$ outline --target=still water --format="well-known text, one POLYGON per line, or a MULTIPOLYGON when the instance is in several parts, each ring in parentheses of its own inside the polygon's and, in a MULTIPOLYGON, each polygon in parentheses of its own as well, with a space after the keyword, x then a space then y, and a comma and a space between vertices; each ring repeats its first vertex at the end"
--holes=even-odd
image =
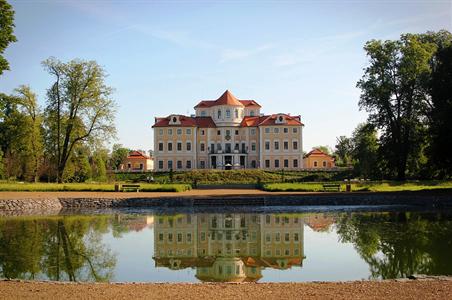
POLYGON ((385 211, 366 211, 360 210, 307 212, 286 210, 240 211, 225 212, 221 210, 204 212, 138 210, 134 211, 108 211, 95 214, 71 214, 52 216, 16 216, 0 217, 0 277, 47 280, 142 282, 236 282, 255 281, 264 282, 327 281, 400 278, 413 274, 452 275, 452 212, 426 212, 412 211, 405 209, 385 211))

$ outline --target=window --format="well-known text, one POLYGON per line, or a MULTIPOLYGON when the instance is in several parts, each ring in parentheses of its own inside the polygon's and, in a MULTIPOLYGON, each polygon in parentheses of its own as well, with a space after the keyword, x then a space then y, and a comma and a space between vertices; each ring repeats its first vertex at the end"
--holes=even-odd
POLYGON ((317 167, 317 161, 314 161, 314 167, 317 167))
POLYGON ((275 159, 274 165, 275 163, 274 167, 276 168, 279 168, 279 160, 277 159, 275 159))
POLYGON ((271 216, 270 215, 266 215, 266 224, 270 224, 271 216))
POLYGON ((201 116, 204 117, 206 116, 206 111, 202 110, 204 111, 201 111, 201 116))
POLYGON ((293 150, 298 150, 298 142, 297 141, 293 141, 293 150))
POLYGON ((206 233, 205 232, 201 232, 201 241, 205 241, 206 239, 206 233))
POLYGON ((270 133, 270 128, 265 128, 265 133, 270 133))
POLYGON ((253 142, 251 144, 251 151, 254 152, 256 151, 256 144, 257 143, 253 142))
POLYGON ((158 163, 159 169, 163 169, 163 161, 161 160, 160 159, 158 163))
POLYGON ((323 161, 323 167, 326 167, 327 165, 326 161, 323 161))
POLYGON ((191 129, 189 128, 187 129, 186 130, 186 135, 191 135, 191 129))
POLYGON ((266 233, 265 238, 266 243, 270 243, 271 241, 271 237, 270 233, 266 233))
POLYGON ((268 150, 266 151, 270 150, 270 142, 269 141, 265 141, 265 150, 268 150))
POLYGON ((254 128, 253 128, 250 130, 250 134, 253 135, 257 134, 256 133, 256 129, 254 128))
POLYGON ((170 160, 166 163, 168 164, 168 169, 173 169, 173 162, 174 161, 170 160))
POLYGON ((177 162, 177 169, 182 169, 182 162, 183 161, 179 160, 177 162))
POLYGON ((172 151, 173 150, 172 147, 172 143, 170 142, 169 141, 168 145, 167 149, 168 147, 168 151, 172 151))
POLYGON ((251 162, 251 166, 252 168, 256 168, 257 167, 256 160, 252 160, 251 162))
POLYGON ((205 135, 205 131, 203 128, 200 132, 200 133, 203 137, 205 135))
POLYGON ((275 242, 280 242, 281 239, 280 234, 278 231, 276 234, 275 232, 275 242))
POLYGON ((289 233, 285 233, 285 242, 289 242, 290 240, 290 234, 289 233))
POLYGON ((275 150, 279 150, 279 141, 274 141, 274 148, 275 150))
POLYGON ((178 243, 182 242, 182 233, 177 233, 177 241, 178 243))
POLYGON ((288 150, 289 146, 288 145, 288 141, 284 141, 283 146, 284 150, 288 150))
POLYGON ((239 114, 238 109, 235 109, 235 118, 239 118, 239 114))
POLYGON ((279 128, 277 127, 274 128, 274 133, 279 133, 279 128))
POLYGON ((231 134, 231 131, 230 130, 226 130, 226 131, 225 135, 228 136, 232 135, 231 134))
POLYGON ((131 163, 128 163, 127 166, 128 169, 131 169, 131 163))
POLYGON ((205 161, 201 160, 200 163, 200 168, 203 169, 207 166, 205 166, 205 161))
POLYGON ((159 135, 163 135, 163 129, 159 129, 159 135))
POLYGON ((168 135, 172 135, 173 132, 172 129, 168 129, 168 131, 167 129, 168 135))
POLYGON ((172 233, 168 233, 168 242, 172 242, 173 240, 173 234, 172 233))
POLYGON ((159 242, 163 242, 164 238, 164 234, 163 233, 159 233, 159 242))
POLYGON ((200 151, 203 152, 205 151, 205 145, 206 144, 202 143, 200 145, 200 151))
POLYGON ((186 167, 187 169, 191 169, 191 160, 187 160, 186 163, 186 167))
POLYGON ((191 233, 187 233, 186 236, 186 241, 187 243, 191 243, 192 241, 192 234, 191 233))
POLYGON ((270 160, 265 160, 265 166, 266 168, 270 168, 270 160))
POLYGON ((213 143, 211 143, 210 149, 211 153, 214 153, 215 149, 215 144, 213 143))
POLYGON ((290 256, 290 249, 285 249, 285 256, 290 256))
POLYGON ((288 129, 286 126, 284 129, 283 127, 283 132, 286 133, 288 133, 288 129))
POLYGON ((177 135, 181 135, 182 133, 182 129, 178 128, 180 129, 177 129, 177 135))
POLYGON ((239 135, 239 130, 235 130, 235 135, 239 135))
POLYGON ((221 135, 221 130, 217 130, 217 135, 221 135))
POLYGON ((288 159, 284 159, 284 168, 288 168, 289 166, 289 160, 288 159))
POLYGON ((187 142, 186 145, 186 149, 187 151, 191 151, 191 142, 187 142))
POLYGON ((293 162, 293 167, 296 168, 298 167, 298 159, 294 159, 293 162))
POLYGON ((226 111, 226 118, 230 118, 231 116, 231 112, 228 108, 226 111))
POLYGON ((158 149, 159 151, 163 151, 163 143, 159 143, 158 149))
POLYGON ((279 216, 275 216, 275 224, 279 224, 280 222, 280 217, 279 216))
POLYGON ((182 151, 182 144, 183 143, 179 142, 177 144, 177 151, 182 151))
POLYGON ((217 115, 217 119, 220 119, 221 117, 221 110, 218 110, 217 115))
POLYGON ((294 233, 294 239, 293 237, 294 242, 298 242, 299 240, 299 234, 298 233, 294 233))
POLYGON ((292 130, 293 133, 297 133, 298 132, 298 128, 294 127, 292 130))
POLYGON ((250 116, 254 116, 255 114, 254 110, 251 110, 250 112, 250 116))

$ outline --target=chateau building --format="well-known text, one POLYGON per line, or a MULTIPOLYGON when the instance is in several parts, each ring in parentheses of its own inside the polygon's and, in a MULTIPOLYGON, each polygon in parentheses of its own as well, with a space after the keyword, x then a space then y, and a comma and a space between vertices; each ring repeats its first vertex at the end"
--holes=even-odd
POLYGON ((303 167, 302 136, 303 123, 300 116, 291 116, 290 114, 280 113, 265 115, 260 113, 261 107, 255 100, 239 100, 227 90, 216 100, 202 100, 194 107, 196 115, 188 116, 173 114, 166 117, 155 117, 154 132, 154 159, 156 171, 203 169, 244 169, 252 168, 275 169, 298 169, 303 167))

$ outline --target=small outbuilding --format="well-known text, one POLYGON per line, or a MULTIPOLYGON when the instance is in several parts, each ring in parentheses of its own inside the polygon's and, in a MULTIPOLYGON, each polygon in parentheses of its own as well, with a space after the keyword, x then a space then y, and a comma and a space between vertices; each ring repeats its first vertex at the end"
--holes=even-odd
POLYGON ((154 167, 154 162, 153 158, 140 151, 131 151, 127 157, 120 166, 120 170, 122 171, 129 172, 141 172, 152 171, 154 167))
POLYGON ((335 168, 335 158, 332 156, 324 152, 319 149, 315 148, 308 153, 304 156, 304 168, 309 169, 328 169, 335 168))

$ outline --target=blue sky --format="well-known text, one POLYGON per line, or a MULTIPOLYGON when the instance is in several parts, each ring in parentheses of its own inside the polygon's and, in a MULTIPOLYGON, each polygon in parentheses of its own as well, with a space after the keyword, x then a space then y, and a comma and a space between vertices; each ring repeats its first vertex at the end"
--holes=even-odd
POLYGON ((10 93, 21 84, 29 84, 39 97, 39 102, 44 106, 46 89, 53 83, 40 64, 44 59, 53 56, 65 61, 75 58, 95 60, 108 72, 107 84, 115 88, 114 98, 119 106, 116 122, 118 131, 117 142, 131 148, 148 150, 153 148, 152 126, 155 116, 165 116, 171 113, 190 114, 194 112, 193 107, 201 99, 216 99, 228 88, 238 99, 254 99, 262 105, 264 114, 283 112, 301 116, 304 123, 304 151, 316 145, 335 145, 336 137, 351 134, 356 125, 366 119, 366 113, 358 111, 359 91, 355 86, 367 61, 362 46, 370 39, 395 39, 405 32, 420 33, 429 30, 452 29, 452 1, 222 1, 10 1, 16 12, 16 34, 18 42, 10 45, 5 54, 12 69, 0 77, 0 91, 10 93))

